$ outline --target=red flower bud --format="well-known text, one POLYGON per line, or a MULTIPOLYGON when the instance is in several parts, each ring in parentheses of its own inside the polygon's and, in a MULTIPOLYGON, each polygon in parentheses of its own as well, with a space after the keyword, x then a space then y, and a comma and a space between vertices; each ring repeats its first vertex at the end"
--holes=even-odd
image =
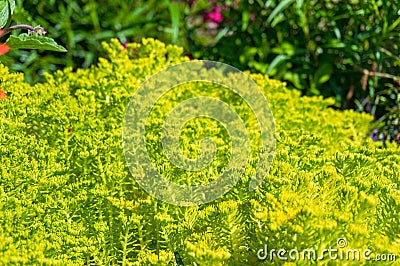
POLYGON ((0 43, 0 56, 5 54, 9 52, 10 50, 9 46, 5 44, 0 43))

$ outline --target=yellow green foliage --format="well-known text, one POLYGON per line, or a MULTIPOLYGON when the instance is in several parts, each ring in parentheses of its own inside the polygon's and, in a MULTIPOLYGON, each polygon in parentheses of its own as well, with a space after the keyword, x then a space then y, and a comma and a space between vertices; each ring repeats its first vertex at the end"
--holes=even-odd
MULTIPOLYGON (((270 248, 291 250, 337 248, 336 239, 345 238, 348 242, 346 249, 372 249, 372 257, 381 253, 400 255, 400 149, 393 144, 384 150, 367 138, 370 116, 349 111, 340 112, 327 108, 333 102, 315 97, 300 97, 299 92, 285 89, 285 84, 262 75, 250 75, 266 95, 275 117, 277 137, 276 157, 269 173, 260 187, 252 193, 247 190, 248 177, 256 162, 257 149, 253 149, 247 172, 235 188, 216 201, 196 207, 178 207, 157 201, 142 190, 131 176, 124 159, 121 137, 122 122, 127 104, 141 82, 166 66, 190 60, 182 55, 183 49, 146 38, 142 43, 129 44, 126 50, 115 40, 103 45, 110 56, 89 69, 73 71, 69 69, 48 76, 45 83, 32 86, 24 82, 22 74, 12 74, 0 64, 0 87, 9 96, 0 102, 0 264, 63 265, 107 265, 112 264, 135 265, 174 265, 178 253, 185 265, 247 265, 269 264, 257 259, 257 251, 266 245, 270 248)), ((183 173, 171 166, 162 155, 159 133, 162 119, 173 104, 186 97, 209 93, 233 105, 252 131, 252 116, 236 97, 223 89, 211 89, 203 84, 194 83, 176 89, 160 100, 148 122, 147 145, 159 170, 176 182, 202 182, 211 180, 223 170, 229 151, 226 133, 214 121, 202 120, 190 123, 182 130, 183 152, 190 157, 198 155, 198 138, 214 132, 218 150, 218 160, 209 167, 207 172, 195 173, 183 173)), ((301 260, 287 265, 310 264, 307 260, 301 260)), ((365 260, 348 262, 355 265, 367 264, 365 260)), ((326 256, 321 265, 332 263, 326 256)), ((274 256, 273 261, 277 264, 284 264, 274 256)), ((250 135, 256 143, 258 137, 255 133, 250 135)))

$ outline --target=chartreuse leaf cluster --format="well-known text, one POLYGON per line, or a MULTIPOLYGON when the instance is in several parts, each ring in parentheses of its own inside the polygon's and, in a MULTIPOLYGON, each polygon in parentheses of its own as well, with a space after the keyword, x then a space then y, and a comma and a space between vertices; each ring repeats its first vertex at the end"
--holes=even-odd
MULTIPOLYGON (((285 84, 262 75, 249 73, 265 94, 274 114, 277 130, 277 152, 271 170, 257 191, 248 192, 248 182, 257 162, 257 144, 260 139, 255 118, 248 106, 236 95, 226 89, 197 82, 179 86, 160 99, 155 106, 147 122, 146 138, 148 149, 155 166, 167 178, 179 183, 206 183, 222 173, 229 158, 229 137, 220 124, 206 118, 192 119, 181 129, 182 152, 192 159, 199 155, 198 140, 211 135, 217 146, 217 159, 204 171, 188 173, 176 168, 164 158, 160 141, 160 129, 167 112, 181 100, 199 95, 210 95, 225 101, 238 112, 250 134, 251 152, 245 174, 233 189, 216 201, 196 207, 178 207, 155 200, 141 189, 130 174, 124 159, 121 137, 121 129, 125 108, 141 82, 166 66, 189 60, 182 56, 183 49, 146 38, 140 43, 130 43, 125 50, 116 39, 104 44, 109 59, 100 59, 98 66, 74 71, 68 68, 47 76, 47 82, 32 86, 24 82, 22 74, 11 74, 6 67, 0 65, 0 86, 8 95, 0 104, 0 264, 61 265, 174 265, 178 262, 187 265, 260 265, 272 263, 257 259, 257 251, 266 245, 270 248, 291 250, 336 248, 337 238, 346 238, 350 249, 372 249, 372 257, 379 253, 400 254, 400 148, 394 145, 383 149, 367 137, 370 116, 349 111, 338 111, 327 108, 333 101, 315 97, 300 97, 299 92, 286 89, 285 84)), ((313 262, 301 260, 286 262, 298 265, 307 265, 313 262)), ((347 262, 352 266, 370 263, 364 260, 347 262)), ((272 264, 284 264, 274 256, 272 264)), ((326 266, 331 262, 326 258, 319 263, 326 266)), ((232 76, 233 82, 241 83, 232 76)))

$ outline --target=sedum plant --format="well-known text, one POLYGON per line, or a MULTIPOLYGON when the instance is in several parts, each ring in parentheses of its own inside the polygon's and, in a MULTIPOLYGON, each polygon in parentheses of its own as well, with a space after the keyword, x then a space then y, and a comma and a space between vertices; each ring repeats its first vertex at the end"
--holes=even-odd
MULTIPOLYGON (((300 92, 286 89, 285 84, 260 74, 249 73, 265 94, 274 113, 277 132, 277 153, 270 172, 257 190, 249 193, 247 184, 256 156, 247 162, 247 170, 238 185, 216 201, 204 205, 191 207, 178 207, 155 200, 140 188, 130 174, 124 158, 121 140, 121 129, 125 109, 131 97, 143 80, 169 65, 190 60, 182 55, 183 49, 146 38, 140 43, 129 43, 125 49, 116 39, 103 44, 109 58, 101 58, 98 65, 72 72, 71 67, 47 76, 45 83, 32 86, 24 82, 23 74, 11 74, 6 67, 0 65, 0 86, 7 96, 0 100, 0 264, 89 265, 251 265, 284 264, 275 257, 271 260, 261 261, 256 253, 266 245, 271 248, 322 249, 335 246, 338 238, 346 238, 350 249, 372 249, 372 259, 378 254, 400 254, 400 224, 398 213, 400 206, 400 148, 393 143, 384 149, 368 138, 368 125, 373 117, 351 111, 337 111, 326 107, 332 104, 333 100, 324 100, 320 97, 300 97, 300 92)), ((223 156, 229 149, 225 132, 213 121, 205 119, 189 124, 182 128, 183 153, 190 157, 198 154, 197 137, 212 134, 218 145, 219 162, 211 165, 207 173, 183 173, 171 167, 162 155, 159 130, 163 114, 184 97, 206 94, 222 99, 233 106, 246 125, 253 140, 257 141, 258 135, 249 111, 236 96, 223 89, 198 83, 191 83, 176 89, 158 101, 148 122, 147 144, 154 163, 162 173, 177 182, 206 182, 221 172, 227 159, 223 156)), ((290 265, 310 265, 310 261, 286 261, 290 265)), ((370 262, 362 260, 347 262, 352 265, 362 265, 370 262)), ((327 265, 333 263, 326 258, 318 264, 327 265)), ((258 151, 252 146, 252 155, 258 151)))

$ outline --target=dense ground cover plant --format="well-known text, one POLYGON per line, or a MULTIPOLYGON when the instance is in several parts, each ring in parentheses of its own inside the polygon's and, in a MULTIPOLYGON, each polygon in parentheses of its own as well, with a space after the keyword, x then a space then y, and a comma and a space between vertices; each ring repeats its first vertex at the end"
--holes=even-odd
MULTIPOLYGON (((400 223, 398 216, 400 201, 400 162, 399 147, 391 144, 384 150, 368 138, 368 123, 373 117, 351 111, 336 111, 326 107, 334 102, 320 97, 300 97, 299 91, 285 89, 285 84, 260 74, 251 74, 266 96, 273 111, 277 128, 277 154, 271 170, 259 190, 251 193, 247 191, 248 175, 233 189, 217 201, 197 207, 177 207, 154 200, 141 189, 130 175, 124 160, 121 139, 122 118, 129 100, 142 81, 157 71, 171 64, 188 60, 182 56, 183 49, 146 38, 142 43, 129 43, 125 49, 116 39, 104 45, 109 59, 99 59, 99 64, 88 69, 80 69, 75 72, 70 68, 46 76, 47 82, 32 86, 24 82, 23 74, 10 74, 8 69, 0 65, 0 85, 9 97, 0 100, 0 262, 6 264, 45 264, 74 265, 79 264, 172 265, 181 258, 183 265, 258 265, 257 251, 266 245, 277 248, 320 249, 335 246, 336 240, 341 237, 348 239, 348 248, 370 248, 375 253, 400 254, 400 223)), ((156 154, 161 154, 157 129, 163 121, 157 116, 185 96, 206 93, 222 99, 234 106, 244 121, 251 122, 251 115, 235 96, 223 90, 195 83, 185 88, 178 88, 158 103, 149 122, 148 145, 153 152, 155 165, 177 181, 186 182, 188 176, 174 170, 156 154)), ((201 120, 183 128, 184 152, 190 156, 197 152, 196 137, 212 133, 222 151, 228 148, 224 133, 213 121, 201 120)), ((203 177, 209 179, 220 170, 215 164, 203 177)), ((322 260, 320 265, 328 265, 329 260, 322 260)), ((308 261, 299 261, 295 263, 308 265, 308 261)), ((353 265, 368 264, 359 260, 353 265)), ((252 169, 253 161, 248 161, 248 168, 252 169)), ((254 129, 252 123, 248 123, 250 132, 254 129)))
POLYGON ((36 51, 11 53, 11 58, 19 58, 14 62, 6 63, 14 70, 24 71, 29 82, 41 80, 44 72, 53 71, 63 66, 88 67, 103 53, 100 43, 112 37, 118 37, 121 42, 137 41, 142 37, 156 37, 169 43, 177 43, 183 46, 187 52, 196 58, 223 61, 239 68, 267 74, 277 79, 287 81, 288 87, 300 89, 305 95, 319 95, 336 98, 335 107, 370 112, 378 122, 376 140, 400 141, 399 75, 399 61, 400 47, 398 39, 400 26, 399 5, 397 1, 369 1, 365 0, 343 1, 311 0, 261 1, 240 0, 142 1, 125 1, 62 0, 27 1, 18 0, 16 6, 15 18, 20 23, 30 23, 34 21, 45 27, 53 37, 65 43, 70 52, 62 58, 51 52, 39 55, 36 51))

